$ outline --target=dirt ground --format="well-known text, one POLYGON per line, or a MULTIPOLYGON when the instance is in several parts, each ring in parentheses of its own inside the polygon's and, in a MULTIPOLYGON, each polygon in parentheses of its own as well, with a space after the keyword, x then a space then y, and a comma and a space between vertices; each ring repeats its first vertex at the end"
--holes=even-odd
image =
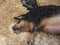
MULTIPOLYGON (((13 17, 23 14, 24 14, 28 12, 26 8, 22 6, 22 2, 21 4, 20 0, 0 0, 0 45, 30 45, 28 44, 27 43, 28 38, 29 39, 31 34, 26 32, 18 34, 17 36, 10 27, 12 24, 16 23, 16 20, 13 19, 13 17)), ((35 41, 33 45, 60 45, 60 35, 55 35, 49 34, 42 32, 38 32, 34 39, 35 41)), ((39 6, 40 5, 48 5, 49 4, 60 5, 60 0, 37 0, 39 6)))

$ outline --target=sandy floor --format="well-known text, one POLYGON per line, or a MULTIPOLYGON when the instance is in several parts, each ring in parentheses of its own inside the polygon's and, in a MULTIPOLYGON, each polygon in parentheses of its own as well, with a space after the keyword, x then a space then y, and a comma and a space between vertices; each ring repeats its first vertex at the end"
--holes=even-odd
MULTIPOLYGON (((10 39, 10 40, 12 40, 12 44, 11 44, 11 41, 9 41, 9 44, 7 44, 8 43, 8 41, 5 41, 6 42, 6 44, 2 44, 2 45, 28 45, 27 42, 24 41, 27 41, 29 37, 29 35, 31 35, 31 34, 25 32, 25 33, 21 33, 17 35, 15 34, 12 29, 10 29, 10 25, 15 23, 16 21, 13 19, 14 16, 17 16, 29 12, 26 10, 26 8, 24 8, 21 3, 20 0, 0 0, 0 35, 2 35, 3 38, 4 36, 8 38, 10 38, 8 40, 10 39)), ((34 38, 35 42, 34 42, 34 45, 60 45, 60 35, 51 35, 51 34, 47 34, 43 32, 38 32, 35 38, 34 38)), ((40 2, 39 0, 36 1, 39 1, 38 3, 39 5, 55 4, 55 5, 60 5, 60 1, 59 0, 55 0, 53 1, 53 0, 49 0, 47 1, 47 0, 41 0, 40 2), (56 1, 54 2, 54 1, 56 1)), ((0 43, 1 43, 1 40, 0 43)), ((1 38, 0 38, 1 39, 1 38)))

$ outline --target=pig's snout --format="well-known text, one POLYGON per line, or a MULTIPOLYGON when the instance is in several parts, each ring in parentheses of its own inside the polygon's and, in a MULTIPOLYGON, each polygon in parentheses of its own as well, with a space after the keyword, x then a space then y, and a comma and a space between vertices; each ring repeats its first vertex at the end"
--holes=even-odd
POLYGON ((12 27, 13 29, 14 30, 18 30, 18 25, 16 24, 12 27))

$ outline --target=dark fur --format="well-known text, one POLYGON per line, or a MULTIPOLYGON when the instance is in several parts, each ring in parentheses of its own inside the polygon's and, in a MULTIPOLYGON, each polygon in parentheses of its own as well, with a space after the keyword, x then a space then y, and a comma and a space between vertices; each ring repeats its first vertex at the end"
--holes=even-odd
POLYGON ((37 6, 36 1, 37 0, 21 0, 21 2, 22 2, 24 7, 27 7, 27 9, 31 9, 36 7, 37 6))
POLYGON ((47 6, 39 6, 41 7, 38 6, 34 8, 33 8, 27 13, 23 15, 16 17, 15 18, 15 19, 20 20, 26 20, 32 22, 36 24, 39 24, 41 21, 42 20, 46 18, 52 17, 55 16, 55 15, 60 13, 60 6, 49 5, 47 6), (22 17, 22 18, 19 17, 23 16, 22 17))

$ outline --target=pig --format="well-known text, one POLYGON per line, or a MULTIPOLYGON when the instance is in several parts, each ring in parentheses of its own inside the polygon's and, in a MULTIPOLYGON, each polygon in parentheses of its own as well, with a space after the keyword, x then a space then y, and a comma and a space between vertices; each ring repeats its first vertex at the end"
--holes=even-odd
POLYGON ((52 5, 48 5, 44 6, 37 6, 33 8, 29 9, 29 12, 25 14, 17 16, 18 17, 15 17, 13 18, 19 21, 13 26, 13 30, 25 31, 33 33, 33 32, 37 31, 41 31, 41 30, 47 33, 54 34, 60 34, 60 6, 52 5))

